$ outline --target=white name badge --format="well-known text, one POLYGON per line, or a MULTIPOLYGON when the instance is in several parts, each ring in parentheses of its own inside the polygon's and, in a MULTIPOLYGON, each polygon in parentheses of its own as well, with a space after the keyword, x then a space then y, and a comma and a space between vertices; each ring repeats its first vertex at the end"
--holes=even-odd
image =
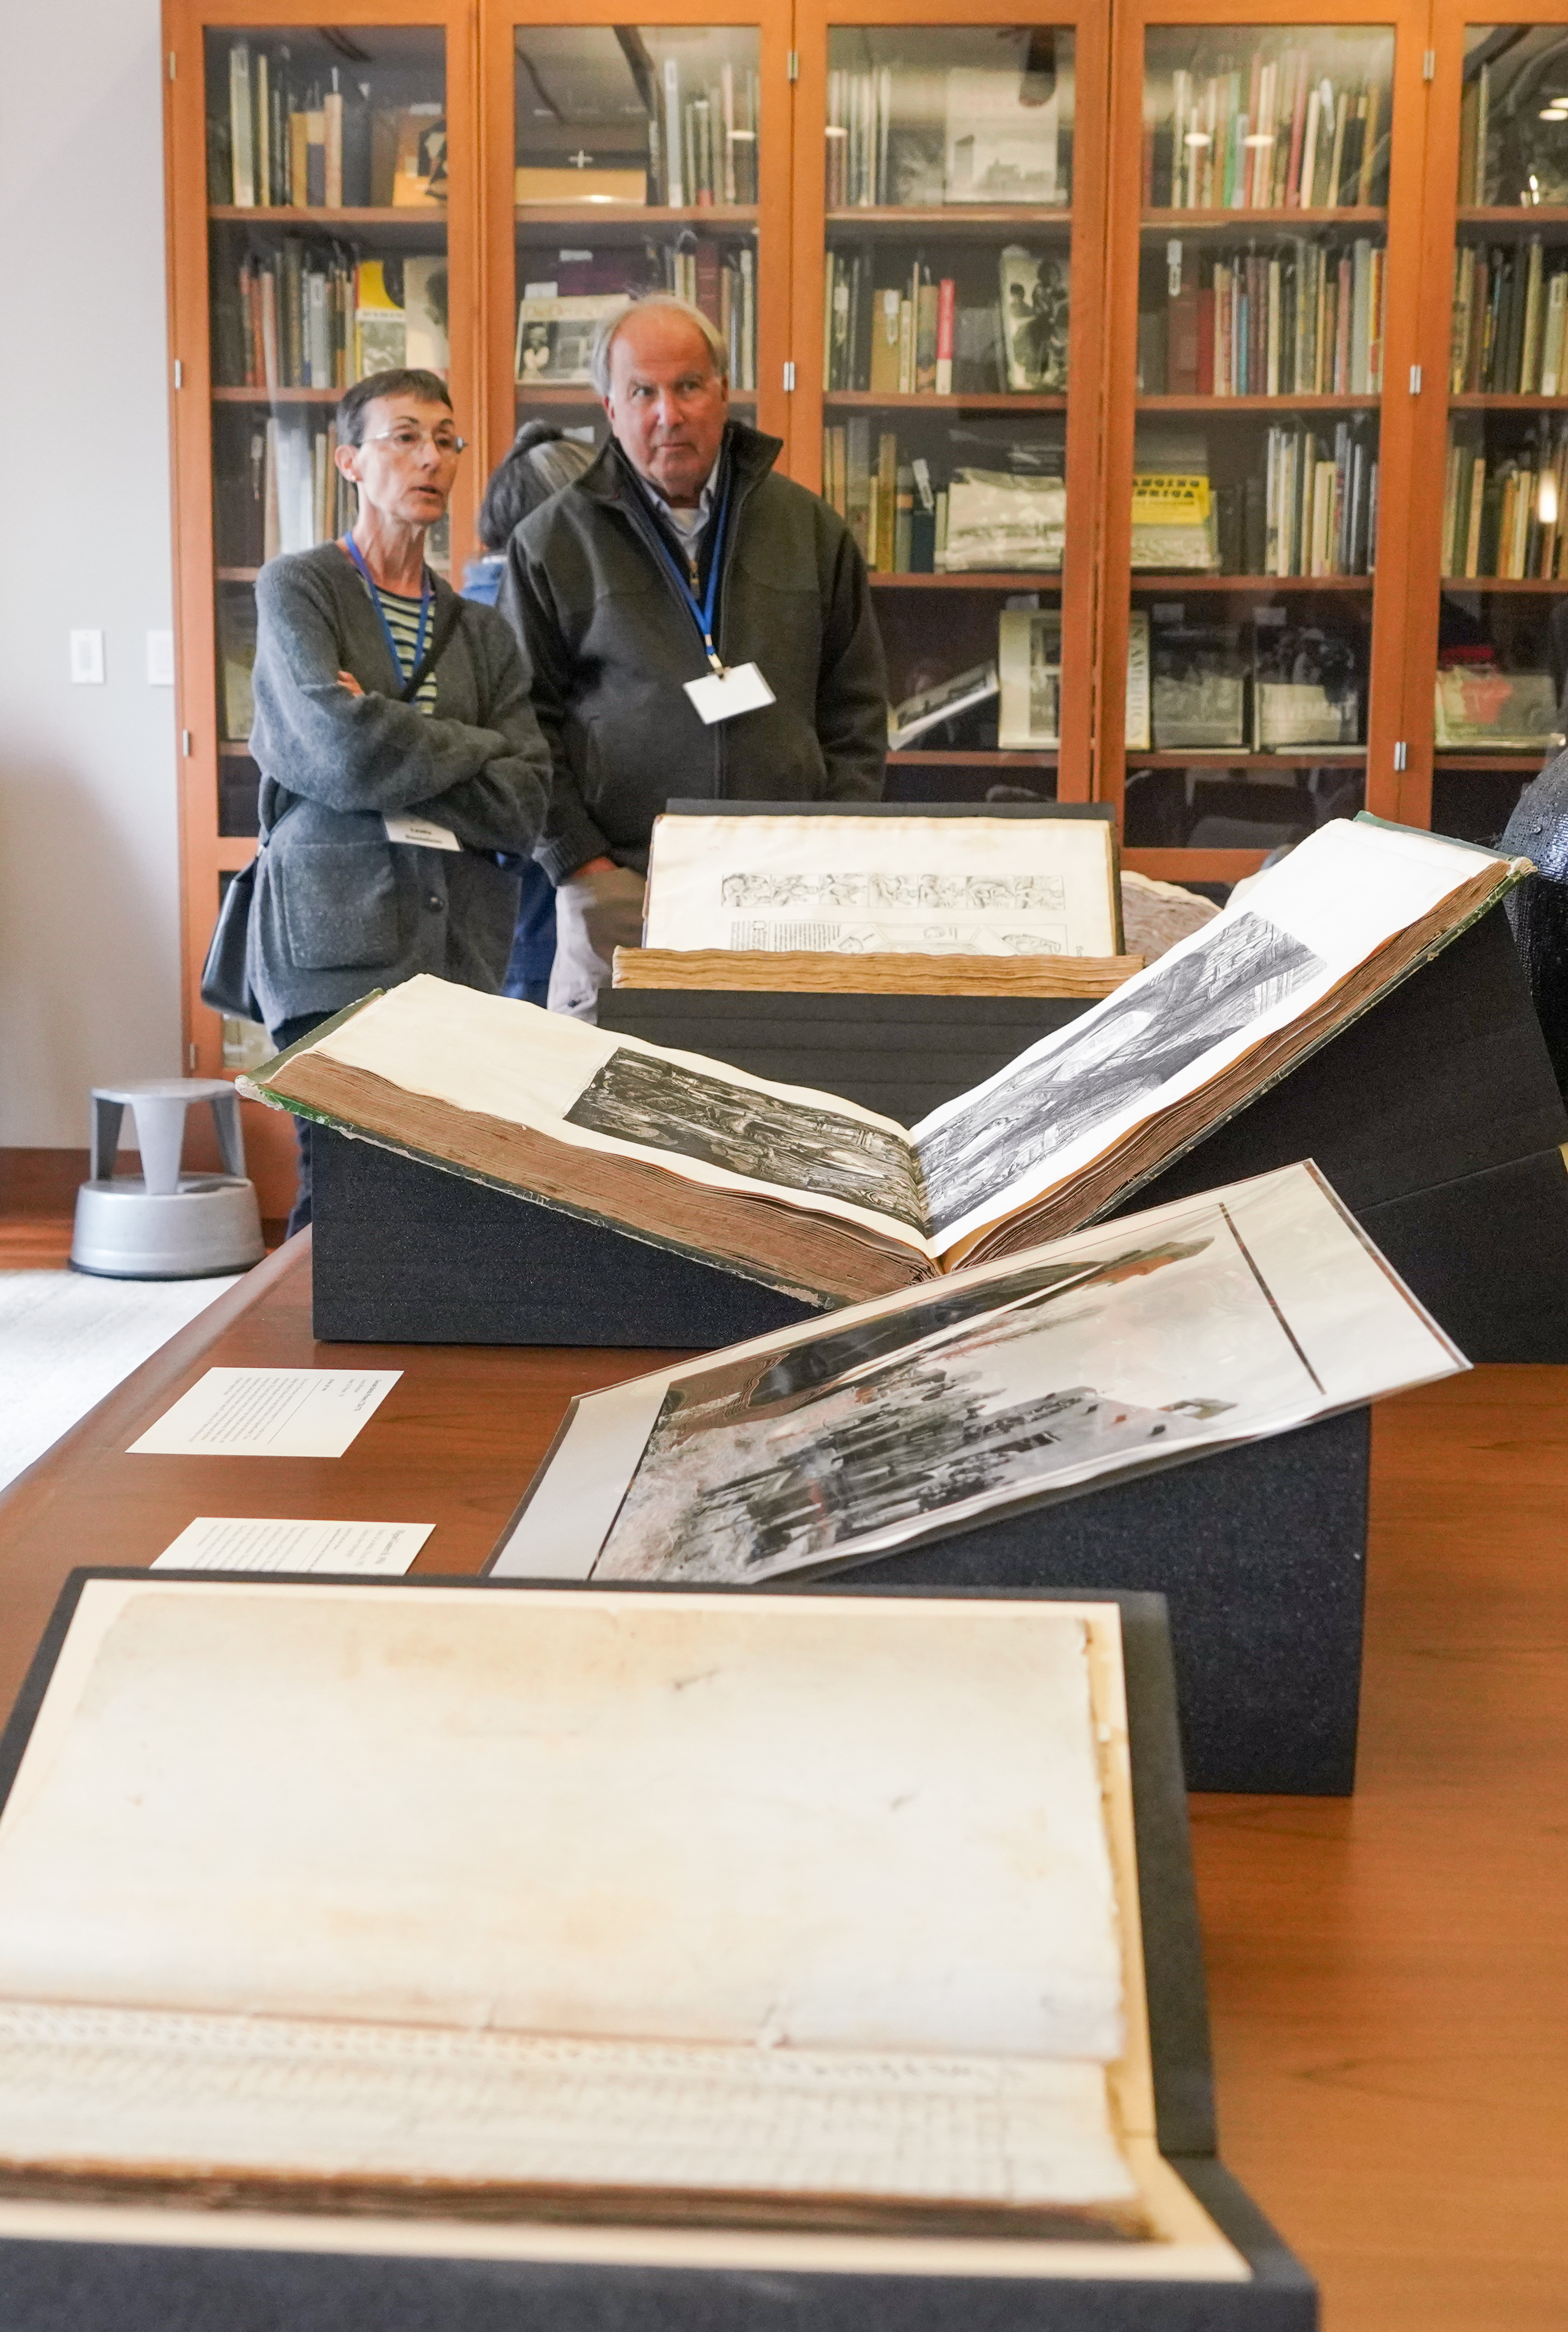
POLYGON ((462 846, 452 832, 430 820, 406 814, 383 816, 383 825, 388 842, 454 852, 461 851, 462 846))
POLYGON ((775 702, 775 695, 754 663, 749 663, 684 683, 684 689, 705 725, 712 725, 775 702))

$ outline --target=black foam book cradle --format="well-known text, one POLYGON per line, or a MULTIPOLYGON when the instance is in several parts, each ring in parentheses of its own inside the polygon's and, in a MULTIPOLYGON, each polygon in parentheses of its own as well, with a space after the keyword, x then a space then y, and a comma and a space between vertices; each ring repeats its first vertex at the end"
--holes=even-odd
MULTIPOLYGON (((301 2240, 301 2220, 273 2221, 263 2233, 239 2211, 208 2217, 219 2239, 205 2244, 158 2241, 129 2213, 100 2213, 79 2232, 62 2224, 23 2236, 0 2222, 0 2318, 8 2332, 864 2332, 868 2325, 907 2332, 1316 2332, 1317 2296, 1312 2277, 1219 2161, 1206 1996, 1165 1612, 1157 1596, 1115 1592, 1095 1597, 1121 1606, 1145 1982, 1160 2151, 1248 2264, 1249 2281, 802 2271, 787 2266, 608 2264, 583 2260, 527 2257, 440 2255, 402 2221, 397 2248, 376 2248, 373 2220, 359 2222, 352 2248, 327 2220, 301 2240)), ((9 1789, 83 1582, 115 1572, 78 1571, 67 1584, 0 1746, 0 1802, 9 1789)), ((423 1583, 495 1593, 524 1583, 432 1580, 423 1583)))

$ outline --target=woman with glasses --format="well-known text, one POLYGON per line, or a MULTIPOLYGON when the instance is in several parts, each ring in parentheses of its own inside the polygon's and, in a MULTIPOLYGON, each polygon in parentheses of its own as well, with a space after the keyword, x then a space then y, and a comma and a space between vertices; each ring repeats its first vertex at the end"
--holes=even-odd
MULTIPOLYGON (((336 464, 358 490, 359 516, 347 537, 270 561, 258 578, 253 754, 260 769, 261 846, 246 948, 249 980, 280 1050, 358 997, 425 971, 494 993, 505 977, 518 908, 519 879, 498 860, 530 851, 541 825, 550 766, 515 636, 494 609, 464 602, 425 562, 426 533, 445 513, 463 449, 445 383, 429 371, 378 373, 350 388, 338 405, 336 464)), ((301 1121, 301 1188, 290 1232, 310 1220, 309 1160, 301 1121)))

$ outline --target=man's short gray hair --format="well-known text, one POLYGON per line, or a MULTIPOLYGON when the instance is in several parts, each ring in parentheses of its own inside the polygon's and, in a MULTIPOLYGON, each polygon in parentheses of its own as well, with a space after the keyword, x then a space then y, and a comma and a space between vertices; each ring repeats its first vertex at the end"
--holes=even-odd
POLYGON ((724 338, 705 313, 693 304, 668 293, 653 292, 628 301, 602 320, 595 334, 589 363, 591 381, 602 398, 609 396, 611 387, 610 350, 618 333, 631 317, 647 312, 666 312, 687 321, 700 332, 709 350, 715 372, 727 381, 730 368, 729 349, 724 338))

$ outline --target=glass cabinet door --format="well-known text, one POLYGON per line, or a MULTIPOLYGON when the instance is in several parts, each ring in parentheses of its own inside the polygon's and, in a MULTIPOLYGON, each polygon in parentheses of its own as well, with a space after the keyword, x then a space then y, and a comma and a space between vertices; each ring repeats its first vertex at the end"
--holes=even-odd
MULTIPOLYGON (((220 870, 244 863, 258 828, 258 772, 249 751, 257 570, 269 559, 342 535, 353 522, 357 498, 335 468, 336 404, 348 386, 386 368, 423 368, 451 382, 449 231, 454 157, 448 144, 446 37, 443 24, 311 25, 273 23, 203 28, 217 818, 220 870)), ((224 1024, 223 1065, 241 1068, 266 1048, 264 1033, 241 1023, 224 1024)), ((453 564, 453 514, 427 540, 430 564, 445 573, 453 564)), ((473 416, 460 412, 459 426, 473 435, 473 416)))
POLYGON ((1446 337, 1447 437, 1443 474, 1435 682, 1429 672, 1433 741, 1431 820, 1437 829, 1470 841, 1495 841, 1522 787, 1563 743, 1568 670, 1568 25, 1465 24, 1458 31, 1458 136, 1446 337))
POLYGON ((1225 854, 1213 871, 1240 872, 1230 854, 1266 852, 1364 806, 1388 297, 1387 229, 1394 37, 1391 26, 1249 24, 1152 25, 1144 31, 1124 722, 1122 779, 1124 842, 1132 851, 1225 854))
POLYGON ((498 298, 484 324, 491 339, 496 419, 490 453, 498 459, 512 429, 537 417, 588 444, 602 443, 608 428, 588 366, 597 325, 629 296, 665 290, 700 307, 728 346, 731 406, 739 418, 776 430, 784 416, 778 321, 769 308, 783 300, 782 249, 771 250, 762 220, 787 209, 788 142, 772 117, 785 97, 783 30, 764 31, 757 22, 516 23, 510 11, 487 44, 512 167, 496 209, 507 223, 505 248, 492 239, 498 298), (780 87, 765 89, 770 68, 780 87))
POLYGON ((1094 367, 1073 262, 1085 104, 1078 32, 1070 22, 824 22, 804 39, 797 139, 797 349, 804 359, 799 416, 820 410, 820 489, 865 550, 888 661, 893 718, 887 793, 891 798, 1053 798, 1067 761, 1076 780, 1061 790, 1087 796, 1089 693, 1086 619, 1093 558, 1086 480, 1075 529, 1067 435, 1070 385, 1094 367))

